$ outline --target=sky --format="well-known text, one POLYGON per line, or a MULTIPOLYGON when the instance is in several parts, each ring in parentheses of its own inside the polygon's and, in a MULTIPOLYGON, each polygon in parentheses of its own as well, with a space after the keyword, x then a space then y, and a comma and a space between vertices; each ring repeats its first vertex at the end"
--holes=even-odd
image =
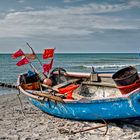
POLYGON ((0 53, 12 53, 21 48, 24 51, 28 53, 29 49, 25 42, 27 42, 33 47, 36 52, 41 53, 44 48, 56 48, 56 53, 117 53, 135 53, 140 52, 140 0, 0 0, 0 53))

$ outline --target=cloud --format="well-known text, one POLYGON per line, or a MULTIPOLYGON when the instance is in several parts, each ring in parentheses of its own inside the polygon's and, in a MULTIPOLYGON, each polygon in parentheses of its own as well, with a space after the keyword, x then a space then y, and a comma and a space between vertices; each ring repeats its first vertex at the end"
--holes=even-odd
POLYGON ((136 7, 140 8, 140 1, 138 0, 130 0, 128 4, 130 8, 132 7, 136 7))
POLYGON ((15 12, 16 10, 12 8, 7 11, 9 12, 15 12))
MULTIPOLYGON (((104 16, 98 13, 103 13, 119 11, 132 8, 136 6, 139 6, 140 2, 136 1, 134 2, 130 2, 126 4, 113 4, 115 5, 107 4, 99 4, 91 3, 89 4, 76 7, 68 7, 64 8, 54 7, 48 7, 47 10, 33 11, 16 12, 8 13, 5 17, 5 18, 0 20, 0 37, 44 37, 48 38, 61 37, 85 37, 89 36, 94 33, 103 33, 107 30, 135 30, 140 28, 139 24, 139 20, 135 19, 132 20, 126 19, 119 17, 112 17, 105 15, 104 16)), ((31 7, 29 8, 25 7, 28 9, 33 8, 31 7)))
POLYGON ((29 6, 27 6, 23 9, 28 10, 34 10, 34 8, 29 6))
POLYGON ((140 1, 134 0, 135 1, 130 1, 125 3, 117 4, 101 3, 100 4, 96 3, 92 3, 78 7, 79 8, 75 7, 74 6, 71 10, 74 14, 75 12, 77 13, 78 11, 84 14, 87 13, 87 14, 90 13, 105 13, 116 12, 126 10, 137 7, 139 8, 140 6, 140 1))
POLYGON ((64 0, 64 4, 65 3, 77 2, 84 1, 82 0, 64 0))
POLYGON ((25 0, 17 0, 17 2, 22 3, 24 3, 25 0))

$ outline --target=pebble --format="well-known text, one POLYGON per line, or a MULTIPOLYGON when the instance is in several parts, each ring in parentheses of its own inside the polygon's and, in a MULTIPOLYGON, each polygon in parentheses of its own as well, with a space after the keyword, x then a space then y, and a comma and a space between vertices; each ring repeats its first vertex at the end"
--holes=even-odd
POLYGON ((22 113, 18 113, 21 112, 20 108, 20 104, 15 94, 11 95, 5 96, 2 95, 0 99, 0 140, 43 140, 47 139, 52 140, 92 140, 96 139, 103 140, 125 140, 140 139, 140 128, 135 126, 127 125, 126 124, 119 127, 113 123, 109 124, 109 128, 108 132, 106 136, 103 136, 104 132, 105 132, 105 128, 83 132, 71 135, 67 133, 59 133, 61 132, 57 129, 65 128, 69 133, 71 130, 76 130, 83 129, 95 126, 99 125, 97 124, 99 123, 89 122, 85 122, 75 121, 57 118, 44 113, 37 109, 27 101, 27 99, 22 96, 21 95, 22 102, 25 107, 25 118, 22 113), (2 108, 2 106, 5 106, 5 109, 2 108))

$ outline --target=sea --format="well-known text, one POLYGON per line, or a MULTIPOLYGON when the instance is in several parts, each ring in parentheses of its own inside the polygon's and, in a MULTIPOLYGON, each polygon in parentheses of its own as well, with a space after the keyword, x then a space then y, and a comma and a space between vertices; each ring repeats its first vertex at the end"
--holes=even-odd
MULTIPOLYGON (((129 66, 133 66, 137 68, 138 72, 140 72, 140 58, 139 54, 135 53, 58 53, 60 54, 55 54, 54 59, 53 68, 60 67, 64 68, 66 71, 77 72, 91 72, 93 66, 95 70, 97 72, 110 72, 114 73, 122 68, 129 66)), ((15 65, 21 58, 16 59, 12 59, 11 56, 11 54, 0 54, 0 82, 10 83, 12 84, 16 84, 17 78, 20 73, 23 73, 29 71, 27 70, 31 70, 31 68, 29 64, 22 66, 19 67, 15 65)), ((39 62, 38 59, 43 63, 41 64, 46 64, 50 62, 50 59, 44 61, 41 54, 37 54, 37 59, 31 61, 32 65, 39 71, 41 72, 42 71, 42 67, 39 62)), ((15 90, 10 88, 0 87, 0 94, 8 94, 18 92, 15 90)))

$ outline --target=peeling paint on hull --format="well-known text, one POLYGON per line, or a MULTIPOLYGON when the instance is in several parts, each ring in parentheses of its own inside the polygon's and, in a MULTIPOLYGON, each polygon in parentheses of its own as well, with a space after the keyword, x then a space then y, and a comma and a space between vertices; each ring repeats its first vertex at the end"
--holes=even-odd
POLYGON ((91 121, 93 120, 97 120, 106 119, 104 120, 117 119, 126 118, 139 117, 140 115, 140 91, 138 90, 134 92, 136 93, 131 94, 127 97, 112 98, 96 100, 92 100, 84 103, 79 101, 68 102, 64 103, 57 103, 49 101, 50 102, 47 101, 41 102, 35 99, 31 98, 29 98, 31 102, 31 103, 44 112, 62 118, 78 120, 87 120, 91 121))

